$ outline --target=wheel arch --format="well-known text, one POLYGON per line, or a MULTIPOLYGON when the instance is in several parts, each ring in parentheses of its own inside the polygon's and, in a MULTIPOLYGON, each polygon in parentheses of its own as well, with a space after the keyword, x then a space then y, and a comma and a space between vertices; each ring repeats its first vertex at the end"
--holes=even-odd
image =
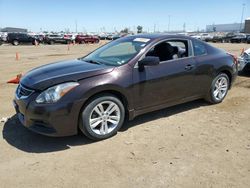
POLYGON ((84 106, 94 99, 96 97, 104 95, 112 95, 116 97, 121 101, 124 106, 125 110, 127 110, 128 104, 128 100, 126 96, 121 92, 117 90, 109 89, 104 90, 98 91, 94 93, 90 96, 88 98, 84 104, 83 106, 84 106))
POLYGON ((78 117, 78 123, 77 127, 79 132, 79 125, 81 117, 81 114, 83 110, 91 101, 99 96, 110 95, 111 95, 118 98, 122 103, 124 105, 125 115, 125 119, 126 119, 130 118, 131 114, 129 108, 129 100, 127 95, 117 89, 113 89, 112 87, 112 89, 108 89, 98 90, 94 92, 90 92, 92 93, 88 95, 87 99, 83 104, 79 112, 78 117))
POLYGON ((229 70, 225 69, 222 69, 222 71, 221 69, 217 75, 221 73, 223 73, 227 75, 229 79, 229 88, 231 88, 232 84, 232 79, 233 75, 232 74, 229 70))

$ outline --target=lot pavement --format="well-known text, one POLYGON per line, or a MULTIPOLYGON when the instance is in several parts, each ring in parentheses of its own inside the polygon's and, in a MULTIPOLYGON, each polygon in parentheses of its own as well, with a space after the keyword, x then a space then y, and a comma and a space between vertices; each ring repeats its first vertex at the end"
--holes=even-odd
MULTIPOLYGON (((51 138, 35 134, 21 126, 14 115, 14 110, 12 106, 12 100, 16 85, 6 84, 8 80, 20 73, 24 73, 33 68, 50 62, 80 57, 99 46, 100 45, 80 45, 70 46, 69 51, 67 45, 16 46, 0 46, 0 118, 5 117, 11 118, 5 123, 0 123, 0 130, 2 134, 0 141, 0 187, 104 187, 187 187, 193 188, 195 187, 220 187, 250 187, 250 73, 238 76, 234 86, 223 103, 216 105, 209 105, 202 100, 191 102, 141 116, 126 124, 115 137, 101 142, 92 142, 81 135, 62 138, 51 138), (16 51, 19 55, 20 61, 15 60, 16 51)), ((211 44, 238 55, 242 48, 250 48, 248 44, 211 44)))

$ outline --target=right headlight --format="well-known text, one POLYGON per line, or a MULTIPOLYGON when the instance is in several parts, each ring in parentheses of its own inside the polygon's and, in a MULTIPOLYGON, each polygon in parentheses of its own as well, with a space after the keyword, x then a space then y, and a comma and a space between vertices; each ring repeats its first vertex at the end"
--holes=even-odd
POLYGON ((49 88, 44 91, 36 98, 36 102, 40 104, 43 103, 54 103, 56 102, 67 93, 74 88, 80 84, 76 82, 68 82, 66 83, 60 84, 49 88))

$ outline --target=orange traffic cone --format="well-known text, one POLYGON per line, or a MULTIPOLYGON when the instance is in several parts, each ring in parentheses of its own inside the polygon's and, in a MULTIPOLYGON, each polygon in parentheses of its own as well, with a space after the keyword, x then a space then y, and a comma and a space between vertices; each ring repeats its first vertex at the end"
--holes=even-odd
POLYGON ((20 58, 19 55, 19 54, 20 53, 16 52, 16 58, 15 58, 17 62, 20 58))
POLYGON ((6 82, 8 83, 19 84, 20 80, 22 76, 22 74, 18 74, 16 77, 6 82))
POLYGON ((240 56, 241 55, 244 53, 245 49, 243 48, 242 48, 240 56))

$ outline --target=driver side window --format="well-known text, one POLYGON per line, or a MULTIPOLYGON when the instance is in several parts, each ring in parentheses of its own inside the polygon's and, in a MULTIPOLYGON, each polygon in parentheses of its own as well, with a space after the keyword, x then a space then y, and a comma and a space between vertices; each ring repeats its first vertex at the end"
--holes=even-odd
POLYGON ((181 58, 188 57, 188 41, 186 40, 167 40, 169 41, 165 41, 158 44, 149 50, 149 52, 145 55, 148 56, 152 56, 159 57, 160 61, 162 62, 181 58))

